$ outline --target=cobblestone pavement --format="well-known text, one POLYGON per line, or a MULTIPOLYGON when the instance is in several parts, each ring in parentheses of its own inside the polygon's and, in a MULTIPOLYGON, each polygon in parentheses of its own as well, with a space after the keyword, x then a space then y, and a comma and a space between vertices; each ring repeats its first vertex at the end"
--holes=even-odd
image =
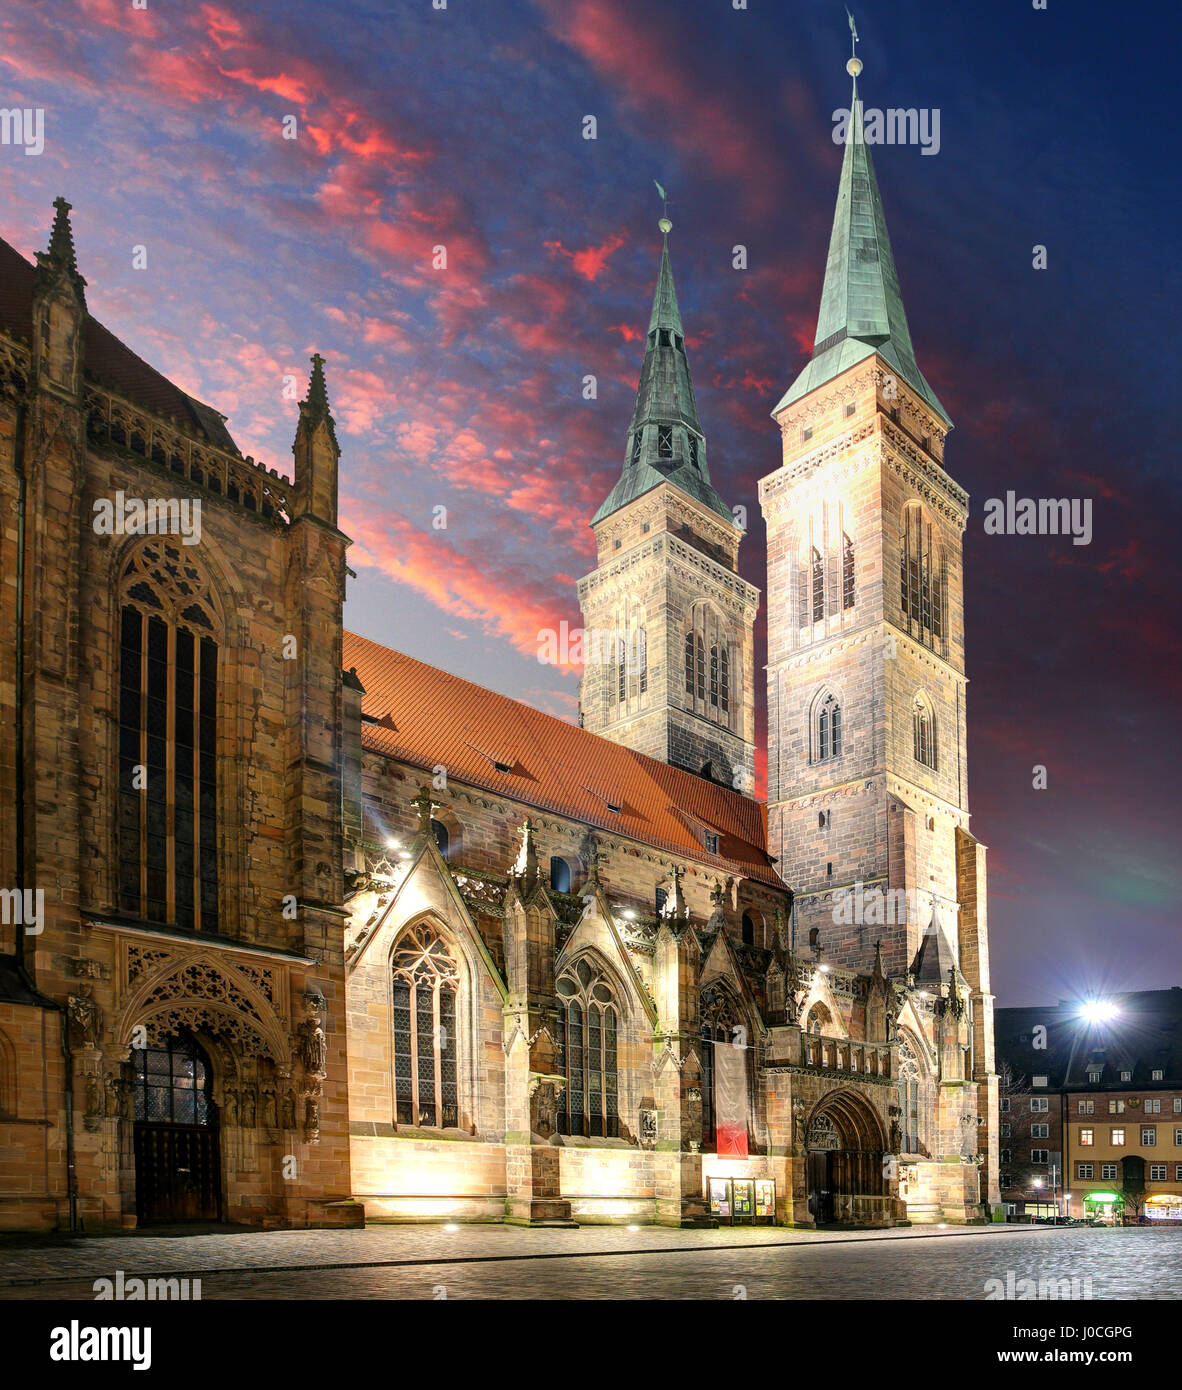
POLYGON ((988 1279, 1074 1279, 1096 1299, 1175 1299, 1182 1295, 1182 1230, 998 1227, 811 1233, 770 1228, 703 1231, 585 1227, 575 1231, 491 1226, 374 1226, 357 1231, 215 1233, 189 1236, 113 1236, 54 1243, 15 1237, 0 1239, 0 1299, 91 1299, 93 1280, 123 1270, 125 1277, 199 1275, 202 1299, 734 1299, 981 1299, 988 1279))

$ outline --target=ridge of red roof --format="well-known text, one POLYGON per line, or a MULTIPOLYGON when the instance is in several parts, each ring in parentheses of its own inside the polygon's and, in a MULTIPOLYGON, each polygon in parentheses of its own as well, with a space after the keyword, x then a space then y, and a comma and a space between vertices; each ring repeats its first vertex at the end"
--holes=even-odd
POLYGON ((642 754, 349 631, 344 632, 343 666, 354 669, 365 690, 361 710, 366 721, 391 716, 395 728, 365 721, 362 727, 363 748, 428 769, 443 764, 451 778, 700 863, 781 888, 785 887, 766 853, 766 806, 734 791, 642 754), (719 855, 709 854, 686 822, 686 815, 719 831, 719 855), (499 759, 513 762, 511 773, 498 772, 484 749, 504 750, 499 759), (606 803, 622 806, 619 815, 609 812, 606 803))
MULTIPOLYGON (((95 381, 164 418, 176 418, 178 425, 202 436, 215 446, 240 457, 240 452, 219 412, 187 394, 138 355, 89 313, 84 328, 84 368, 95 381)), ((36 267, 7 242, 0 238, 0 329, 15 337, 27 341, 32 330, 32 302, 36 267)))

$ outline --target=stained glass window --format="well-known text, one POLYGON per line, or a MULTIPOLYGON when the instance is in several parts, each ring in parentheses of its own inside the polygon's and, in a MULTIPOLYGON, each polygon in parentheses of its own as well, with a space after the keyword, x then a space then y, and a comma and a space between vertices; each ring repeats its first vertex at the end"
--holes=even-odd
POLYGON ((217 752, 218 625, 203 575, 176 541, 155 539, 136 550, 123 576, 120 621, 118 770, 118 898, 121 911, 133 917, 214 932, 219 926, 217 752))
POLYGON ((454 958, 439 932, 425 923, 408 930, 399 940, 392 959, 393 987, 393 1037, 396 1122, 401 1125, 453 1128, 459 1125, 456 1019, 458 972, 454 958))
POLYGON ((584 957, 559 979, 557 987, 563 1016, 560 1026, 560 1045, 567 1082, 558 1119, 558 1132, 589 1137, 615 1137, 619 1136, 618 1019, 612 990, 605 977, 584 957))

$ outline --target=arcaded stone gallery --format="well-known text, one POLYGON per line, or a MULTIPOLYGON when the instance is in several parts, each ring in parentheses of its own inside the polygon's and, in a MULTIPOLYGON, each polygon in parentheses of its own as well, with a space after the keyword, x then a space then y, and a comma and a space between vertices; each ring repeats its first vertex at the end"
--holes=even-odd
POLYGON ((89 315, 64 200, 36 265, 0 242, 0 887, 0 1229, 93 1229, 185 1222, 320 1226, 389 1221, 856 1224, 983 1221, 997 1208, 997 1113, 983 848, 969 830, 961 540, 969 499, 943 468, 950 421, 916 364, 868 146, 847 140, 813 357, 773 410, 783 449, 758 486, 769 546, 764 595, 737 573, 744 528, 711 483, 663 220, 657 284, 620 478, 592 519, 598 563, 578 584, 585 664, 576 726, 342 629, 349 540, 338 527, 338 447, 323 361, 315 357, 295 436, 293 480, 240 453, 220 413, 183 393, 89 315), (768 744, 758 749, 754 624, 766 602, 768 744), (766 751, 767 802, 754 797, 766 751))

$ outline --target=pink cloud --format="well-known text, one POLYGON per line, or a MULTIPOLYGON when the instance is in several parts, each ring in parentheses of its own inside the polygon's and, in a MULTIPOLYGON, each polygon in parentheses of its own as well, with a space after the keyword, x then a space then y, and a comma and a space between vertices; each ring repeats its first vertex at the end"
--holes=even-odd
POLYGON ((737 93, 733 103, 712 93, 711 84, 680 60, 662 23, 644 20, 642 9, 623 0, 535 0, 553 34, 587 61, 597 74, 611 85, 642 120, 660 126, 660 134, 721 175, 738 182, 749 205, 763 213, 775 205, 776 191, 785 182, 786 174, 759 141, 758 128, 737 93))
POLYGON ((569 259, 576 273, 586 280, 594 282, 602 272, 611 256, 624 244, 625 238, 622 234, 617 233, 609 236, 598 246, 589 246, 577 251, 568 250, 560 241, 548 241, 543 243, 545 249, 569 259))

